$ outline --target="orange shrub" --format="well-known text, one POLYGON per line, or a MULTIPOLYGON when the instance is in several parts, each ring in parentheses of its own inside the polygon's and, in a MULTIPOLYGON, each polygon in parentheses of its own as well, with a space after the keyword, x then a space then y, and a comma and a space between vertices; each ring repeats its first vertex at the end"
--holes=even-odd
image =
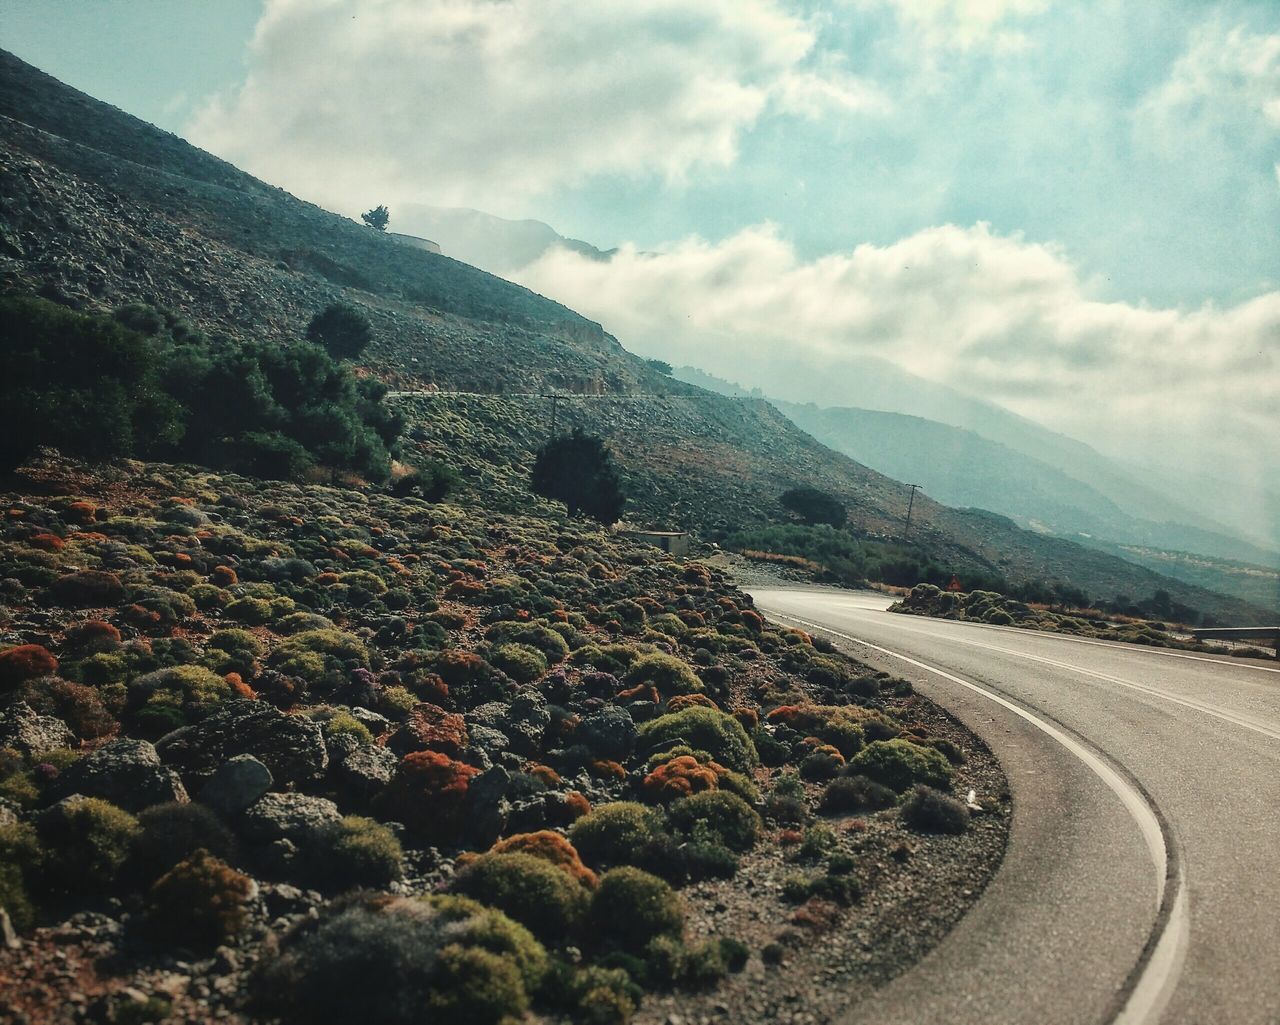
POLYGON ((51 533, 43 532, 30 536, 27 540, 27 545, 44 551, 53 552, 61 551, 65 546, 64 540, 57 535, 51 533))
POLYGON ((230 672, 225 674, 224 678, 230 686, 235 697, 248 700, 256 700, 258 696, 256 692, 247 684, 243 680, 240 674, 236 672, 230 672))
POLYGON ((719 710, 717 704, 710 698, 702 694, 688 694, 674 696, 667 705, 667 712, 675 712, 691 706, 700 706, 719 710))
POLYGON ((659 801, 668 801, 705 791, 719 789, 719 777, 727 770, 713 762, 703 764, 691 755, 681 755, 661 764, 645 777, 642 785, 647 795, 659 801))
POLYGON ((211 582, 220 587, 230 587, 238 583, 238 576, 236 572, 232 567, 224 565, 219 565, 214 567, 210 576, 211 582))
POLYGON ((28 644, 9 648, 0 652, 0 688, 10 689, 28 680, 52 674, 58 670, 58 660, 42 645, 28 644))
POLYGON ((596 874, 585 866, 576 850, 564 836, 550 830, 543 830, 531 833, 517 834, 499 841, 492 848, 493 853, 517 852, 526 853, 547 861, 564 870, 576 881, 589 888, 594 888, 598 882, 596 874))
POLYGON ((627 774, 625 768, 616 761, 599 759, 590 761, 589 766, 590 773, 597 778, 609 778, 617 780, 624 780, 627 774))
POLYGON ((395 776, 375 802, 380 813, 400 822, 421 839, 431 844, 448 845, 456 843, 465 821, 470 780, 480 772, 475 767, 456 761, 445 754, 433 751, 421 751, 404 755, 395 776))
POLYGON ((83 525, 94 522, 97 517, 97 509, 94 504, 86 501, 76 501, 67 506, 63 513, 64 518, 71 522, 83 525))

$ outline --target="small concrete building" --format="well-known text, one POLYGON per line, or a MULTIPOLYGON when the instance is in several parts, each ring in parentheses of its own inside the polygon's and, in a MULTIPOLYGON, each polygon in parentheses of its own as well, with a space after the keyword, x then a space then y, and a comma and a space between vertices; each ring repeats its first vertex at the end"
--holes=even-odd
POLYGON ((629 538, 656 546, 677 557, 684 557, 688 552, 691 540, 689 532, 679 531, 660 531, 625 529, 619 532, 621 536, 629 538))

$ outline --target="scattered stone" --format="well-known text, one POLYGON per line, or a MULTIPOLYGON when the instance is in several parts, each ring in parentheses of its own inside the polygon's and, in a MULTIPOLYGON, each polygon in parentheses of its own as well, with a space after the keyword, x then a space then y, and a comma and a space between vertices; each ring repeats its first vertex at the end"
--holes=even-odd
POLYGON ((26 701, 19 701, 0 712, 0 748, 7 747, 13 748, 30 757, 53 750, 75 746, 75 735, 61 720, 51 716, 39 715, 26 701))
POLYGON ((272 774, 266 765, 252 755, 244 754, 235 756, 222 764, 198 795, 198 800, 212 808, 225 817, 233 817, 246 810, 269 791, 274 782, 272 774))
POLYGON ((188 801, 188 795, 177 773, 162 764, 154 746, 147 741, 121 738, 109 742, 91 754, 75 762, 60 773, 50 786, 50 795, 56 798, 77 794, 104 799, 130 812, 136 812, 155 804, 188 801))
POLYGON ((328 756, 320 726, 305 717, 284 714, 265 701, 231 701, 202 721, 176 730, 158 741, 156 747, 165 763, 176 767, 190 784, 205 784, 223 763, 240 754, 252 754, 269 769, 277 785, 304 782, 322 777, 328 764, 328 756))
POLYGON ((329 799, 298 794, 266 793, 243 814, 242 826, 245 837, 264 844, 283 839, 302 846, 314 841, 325 828, 340 821, 341 815, 335 803, 329 799))

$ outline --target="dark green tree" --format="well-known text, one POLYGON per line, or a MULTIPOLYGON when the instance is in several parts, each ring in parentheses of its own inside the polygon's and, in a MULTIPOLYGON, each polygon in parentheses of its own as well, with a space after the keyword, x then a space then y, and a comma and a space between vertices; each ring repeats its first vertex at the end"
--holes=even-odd
POLYGON ((836 528, 842 527, 847 521, 847 511, 845 505, 832 495, 812 487, 802 487, 788 490, 779 499, 781 505, 798 516, 808 525, 827 524, 836 528))
POLYGON ((670 363, 666 361, 658 359, 647 359, 646 362, 650 368, 662 375, 669 376, 673 374, 673 369, 670 363))
POLYGON ((308 340, 322 347, 334 360, 354 360, 360 356, 371 340, 372 332, 368 319, 356 308, 345 303, 335 302, 313 317, 308 326, 306 336, 308 340))
POLYGON ((388 208, 384 205, 380 205, 360 215, 365 224, 379 231, 385 231, 389 222, 389 213, 388 208))
POLYGON ((538 451, 532 472, 531 485, 535 493, 565 504, 570 516, 584 514, 609 525, 619 519, 626 501, 620 476, 610 451, 601 438, 584 434, 579 428, 569 434, 564 434, 550 440, 538 451))

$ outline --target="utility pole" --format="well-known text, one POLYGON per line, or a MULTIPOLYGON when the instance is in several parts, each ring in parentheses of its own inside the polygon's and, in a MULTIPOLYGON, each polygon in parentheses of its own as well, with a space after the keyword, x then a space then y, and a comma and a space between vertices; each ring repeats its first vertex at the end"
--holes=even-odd
POLYGON ((551 393, 550 397, 552 404, 551 436, 555 438, 558 422, 558 402, 560 397, 558 393, 551 393))
POLYGON ((923 486, 916 484, 909 484, 908 486, 911 490, 904 534, 904 541, 909 535, 911 523, 915 492, 923 486))

